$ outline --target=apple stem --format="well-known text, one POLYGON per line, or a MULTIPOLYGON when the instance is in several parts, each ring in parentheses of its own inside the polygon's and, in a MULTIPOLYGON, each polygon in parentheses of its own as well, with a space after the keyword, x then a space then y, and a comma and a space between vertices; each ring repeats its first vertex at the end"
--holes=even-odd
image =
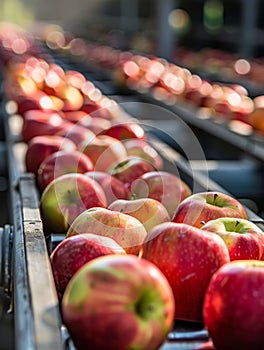
POLYGON ((218 196, 218 194, 216 193, 214 193, 214 200, 215 202, 218 196))

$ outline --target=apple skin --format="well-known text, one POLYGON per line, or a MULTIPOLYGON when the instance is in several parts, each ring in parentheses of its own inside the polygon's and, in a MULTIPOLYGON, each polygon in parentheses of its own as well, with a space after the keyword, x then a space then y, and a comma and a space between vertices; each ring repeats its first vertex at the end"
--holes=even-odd
POLYGON ((68 152, 72 152, 76 150, 76 145, 70 140, 66 138, 60 136, 52 135, 42 136, 37 136, 31 139, 28 145, 25 156, 25 163, 27 172, 31 172, 36 175, 38 171, 40 165, 44 160, 48 156, 53 153, 64 150, 68 152))
POLYGON ((80 144, 79 149, 91 159, 94 165, 94 169, 97 171, 102 171, 107 172, 110 167, 117 163, 126 159, 127 158, 127 154, 126 150, 121 141, 109 136, 105 135, 99 135, 92 140, 88 142, 84 142, 80 144))
POLYGON ((111 121, 100 117, 90 117, 85 116, 82 120, 81 119, 78 125, 83 126, 91 131, 96 135, 99 135, 101 131, 108 128, 112 125, 111 121))
POLYGON ((83 266, 73 277, 66 288, 62 302, 62 312, 63 320, 78 350, 85 350, 89 348, 99 350, 112 350, 139 349, 144 350, 157 349, 162 345, 173 326, 174 316, 174 301, 172 291, 165 277, 156 266, 143 259, 139 259, 132 255, 119 255, 115 254, 97 258, 83 266))
POLYGON ((216 271, 224 264, 230 261, 228 251, 226 246, 222 239, 217 235, 186 224, 168 223, 163 223, 153 228, 150 232, 147 241, 143 244, 142 257, 154 263, 164 274, 168 280, 174 293, 176 308, 175 318, 184 320, 202 322, 202 304, 206 289, 211 278, 216 271))
POLYGON ((39 190, 43 191, 48 184, 53 180, 58 177, 65 174, 72 173, 85 173, 89 171, 92 171, 94 167, 92 161, 86 155, 76 150, 71 152, 63 151, 59 151, 51 154, 45 158, 38 168, 37 179, 39 190))
POLYGON ((144 131, 142 127, 137 123, 131 122, 127 123, 114 124, 111 127, 101 132, 100 134, 103 135, 107 135, 115 138, 119 140, 134 139, 141 139, 145 140, 146 136, 144 131))
POLYGON ((107 205, 109 205, 113 202, 118 199, 127 199, 128 197, 128 191, 125 186, 121 181, 116 178, 105 172, 93 171, 89 171, 84 174, 88 176, 99 183, 103 189, 106 196, 107 201, 107 205))
POLYGON ((209 191, 207 192, 203 192, 195 193, 185 199, 181 202, 176 210, 172 219, 173 222, 184 223, 201 228, 207 221, 215 219, 221 217, 231 217, 248 219, 246 211, 244 207, 238 200, 227 194, 219 192, 213 192, 209 191))
POLYGON ((126 159, 116 164, 108 170, 109 173, 124 183, 125 187, 130 191, 132 185, 134 181, 142 175, 148 172, 155 171, 154 165, 142 158, 133 156, 128 156, 126 159))
POLYGON ((107 204, 104 192, 100 185, 95 181, 83 174, 73 173, 69 173, 58 177, 51 181, 42 194, 40 200, 40 211, 43 223, 45 233, 66 233, 69 227, 75 219, 78 216, 87 209, 93 207, 106 207, 107 204))
POLYGON ((67 238, 73 235, 87 233, 92 233, 112 238, 129 254, 133 254, 138 255, 141 249, 143 243, 147 235, 147 233, 142 223, 134 217, 117 211, 113 211, 102 207, 93 207, 83 212, 73 221, 68 230, 66 236, 67 238))
POLYGON ((50 260, 59 302, 61 300, 67 285, 74 274, 86 263, 100 256, 111 254, 126 254, 123 248, 112 239, 108 237, 101 236, 94 234, 88 233, 86 234, 78 235, 67 238, 60 242, 53 251, 50 256, 50 260))
POLYGON ((94 138, 96 137, 94 133, 88 129, 78 124, 74 124, 69 122, 66 122, 63 128, 56 133, 56 135, 57 135, 68 138, 74 142, 77 148, 83 143, 86 142, 86 143, 93 142, 94 138))
POLYGON ((132 189, 131 187, 132 198, 142 198, 147 197, 155 199, 162 203, 165 207, 170 215, 172 217, 176 209, 181 201, 192 194, 191 190, 187 184, 177 176, 171 173, 165 171, 153 172, 148 172, 139 177, 133 184, 132 189))
POLYGON ((250 221, 245 219, 237 218, 228 218, 224 217, 209 221, 205 224, 200 229, 212 232, 218 234, 222 238, 226 245, 228 249, 230 257, 230 261, 237 260, 261 260, 264 250, 264 233, 257 225, 250 221))
POLYGON ((155 226, 164 222, 170 222, 171 220, 169 215, 165 207, 158 201, 154 199, 150 198, 143 198, 139 199, 131 200, 126 200, 120 199, 115 201, 108 206, 108 209, 121 212, 132 216, 139 220, 144 226, 147 232, 148 232, 155 226))
POLYGON ((237 349, 241 350, 258 349, 263 349, 263 345, 264 323, 262 322, 264 311, 264 262, 253 260, 237 260, 229 263, 220 268, 213 276, 206 291, 203 307, 203 315, 204 323, 210 335, 217 350, 230 350, 237 349))

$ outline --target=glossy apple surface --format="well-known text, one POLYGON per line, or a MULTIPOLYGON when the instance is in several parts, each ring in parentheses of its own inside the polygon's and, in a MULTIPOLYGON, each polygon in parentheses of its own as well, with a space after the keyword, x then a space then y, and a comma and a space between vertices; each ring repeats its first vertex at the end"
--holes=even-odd
POLYGON ((100 350, 112 350, 139 349, 143 350, 158 349, 166 339, 168 332, 173 328, 174 312, 174 301, 171 289, 165 277, 156 266, 145 260, 131 255, 110 255, 95 259, 84 266, 76 273, 66 288, 62 303, 62 311, 63 319, 76 346, 79 350, 83 350, 88 348, 100 350))
POLYGON ((125 254, 125 250, 112 239, 108 237, 101 236, 94 234, 87 233, 87 234, 78 235, 70 237, 61 241, 53 251, 50 257, 51 265, 57 293, 59 300, 61 300, 66 287, 73 275, 86 263, 100 256, 111 254, 125 254))
POLYGON ((172 217, 176 209, 181 201, 192 194, 191 190, 187 184, 177 176, 171 173, 164 171, 154 171, 148 172, 140 176, 133 184, 132 189, 131 187, 132 198, 142 198, 147 197, 155 199, 162 203, 172 217))
POLYGON ((230 261, 228 251, 224 242, 218 235, 208 232, 186 224, 168 223, 163 223, 153 228, 150 232, 148 237, 148 241, 143 244, 142 257, 154 263, 164 274, 168 280, 174 293, 176 308, 175 318, 184 320, 202 322, 202 304, 206 289, 213 274, 224 264, 230 261))
POLYGON ((42 194, 40 200, 40 210, 45 231, 45 232, 66 233, 69 227, 75 219, 78 216, 87 209, 93 207, 106 207, 107 204, 104 192, 100 185, 95 181, 83 174, 71 173, 70 174, 66 174, 54 179, 45 189, 42 194))
POLYGON ((158 201, 151 198, 140 198, 142 199, 128 200, 124 200, 120 199, 115 201, 107 207, 108 209, 121 212, 132 216, 139 220, 144 226, 147 232, 157 225, 162 223, 171 221, 168 213, 165 207, 158 201))
POLYGON ((102 208, 90 208, 79 215, 73 222, 69 228, 67 233, 67 237, 78 234, 87 233, 93 233, 109 237, 115 240, 127 253, 138 254, 140 252, 143 242, 147 235, 147 233, 142 223, 135 218, 129 215, 108 209, 102 208))
POLYGON ((248 219, 246 211, 244 207, 238 200, 231 196, 227 194, 219 192, 200 192, 191 195, 181 202, 176 211, 172 219, 173 222, 184 223, 194 226, 199 227, 203 226, 207 221, 215 219, 221 217, 231 217, 248 219))
POLYGON ((264 262, 253 260, 240 260, 230 262, 219 269, 212 278, 207 289, 204 301, 203 310, 203 315, 204 323, 210 335, 217 350, 230 350, 237 349, 241 350, 258 349, 263 349, 263 344, 264 324, 262 321, 264 310, 264 262))
POLYGON ((245 219, 235 218, 228 218, 224 217, 209 221, 200 228, 217 234, 222 238, 226 245, 228 249, 231 261, 234 260, 247 260, 251 259, 260 260, 262 257, 264 250, 264 233, 257 225, 250 221, 245 219))

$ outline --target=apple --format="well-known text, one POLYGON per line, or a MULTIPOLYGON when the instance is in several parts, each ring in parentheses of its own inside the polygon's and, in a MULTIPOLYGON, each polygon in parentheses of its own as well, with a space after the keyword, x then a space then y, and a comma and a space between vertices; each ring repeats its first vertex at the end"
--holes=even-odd
POLYGON ((65 150, 63 151, 71 152, 76 150, 75 144, 70 140, 66 138, 60 136, 54 135, 50 135, 44 136, 37 136, 31 139, 28 145, 25 156, 25 163, 27 172, 32 172, 36 175, 40 165, 46 157, 55 152, 65 150))
POLYGON ((248 115, 248 121, 255 131, 259 132, 263 134, 264 132, 264 104, 263 106, 257 107, 255 107, 253 111, 248 115))
POLYGON ((172 217, 176 209, 181 201, 192 194, 191 190, 187 184, 176 175, 165 171, 150 171, 152 172, 147 172, 139 177, 133 184, 131 190, 132 198, 143 198, 147 197, 155 199, 162 203, 165 207, 170 215, 172 217))
POLYGON ((96 137, 94 133, 90 130, 78 124, 70 123, 71 122, 66 122, 63 128, 57 132, 55 134, 64 137, 66 137, 71 140, 75 143, 77 148, 85 142, 87 143, 92 142, 95 138, 96 137))
POLYGON ((111 175, 115 177, 124 183, 127 189, 130 190, 132 185, 134 181, 142 175, 148 172, 155 171, 154 165, 152 164, 148 161, 140 157, 132 156, 126 156, 128 157, 124 160, 112 166, 108 171, 111 175))
POLYGON ((109 205, 113 202, 118 199, 127 199, 128 197, 128 191, 125 186, 121 181, 116 178, 105 172, 95 171, 89 171, 84 174, 88 176, 99 183, 103 189, 106 196, 107 201, 107 205, 109 205))
POLYGON ((161 170, 163 166, 163 161, 161 157, 157 152, 146 140, 134 138, 124 140, 123 143, 126 149, 129 156, 138 156, 149 161, 150 162, 154 164, 154 166, 157 170, 161 170))
POLYGON ((105 130, 100 133, 102 135, 107 135, 115 138, 120 140, 133 139, 146 139, 146 136, 144 130, 138 123, 134 122, 129 122, 125 123, 120 123, 112 125, 111 127, 105 130))
POLYGON ((97 171, 107 171, 110 167, 119 162, 127 158, 127 154, 126 150, 121 141, 109 136, 105 135, 99 135, 89 142, 86 141, 82 142, 78 148, 89 157, 92 161, 94 165, 94 169, 97 171))
POLYGON ((215 273, 210 282, 206 292, 203 307, 203 316, 204 324, 213 341, 214 346, 219 350, 230 350, 237 349, 241 350, 258 349, 262 349, 263 345, 264 323, 262 322, 264 311, 264 262, 255 260, 237 260, 224 265, 215 273))
POLYGON ((95 181, 83 174, 73 173, 69 173, 58 177, 51 181, 42 194, 40 200, 40 208, 44 229, 46 233, 66 233, 69 227, 75 219, 78 216, 87 209, 93 207, 106 207, 107 204, 104 192, 100 185, 95 181))
POLYGON ((214 219, 221 217, 231 217, 248 219, 246 211, 243 205, 236 199, 230 195, 221 192, 215 191, 216 192, 210 191, 206 192, 201 192, 195 193, 183 200, 179 205, 172 219, 173 222, 184 223, 192 225, 200 228, 202 226, 207 222, 214 219))
POLYGON ((87 116, 80 120, 79 125, 82 126, 83 126, 92 131, 95 135, 99 135, 102 130, 107 129, 112 125, 111 121, 108 120, 101 117, 94 117, 96 116, 90 117, 91 116, 87 117, 87 116))
POLYGON ((171 223, 163 223, 153 228, 150 232, 147 241, 143 244, 142 257, 154 263, 164 274, 168 280, 172 288, 174 294, 176 306, 176 311, 175 318, 183 320, 201 322, 202 320, 202 304, 206 289, 211 278, 216 271, 224 264, 230 261, 228 251, 226 246, 222 239, 217 235, 186 224, 171 223))
POLYGON ((248 220, 239 218, 224 217, 209 221, 205 224, 200 229, 212 232, 218 234, 222 238, 226 245, 228 249, 231 261, 234 260, 251 260, 249 259, 261 260, 264 249, 264 233, 257 225, 252 222, 248 220))
POLYGON ((51 181, 60 176, 69 173, 85 173, 94 169, 93 164, 89 157, 76 150, 71 152, 64 151, 60 151, 53 153, 46 157, 40 165, 38 169, 37 178, 38 185, 40 190, 43 191, 44 189, 51 181))
POLYGON ((94 118, 95 117, 102 118, 108 120, 112 120, 112 116, 108 109, 106 108, 102 108, 99 104, 95 102, 90 100, 89 98, 85 97, 82 107, 79 109, 89 114, 94 118))
POLYGON ((58 244, 51 254, 50 260, 54 279, 58 297, 61 300, 66 287, 73 275, 86 263, 100 256, 111 254, 125 254, 125 250, 112 239, 108 237, 101 236, 94 234, 89 233, 85 234, 73 236, 63 240, 58 244))
POLYGON ((108 207, 108 209, 121 212, 132 216, 139 220, 144 226, 147 232, 157 225, 162 223, 171 221, 170 217, 166 209, 163 204, 156 200, 151 198, 140 198, 142 199, 129 200, 119 199, 111 203, 108 207))
POLYGON ((74 275, 66 288, 62 302, 62 318, 78 350, 84 350, 88 348, 100 350, 113 350, 136 349, 146 350, 157 349, 162 345, 173 326, 175 305, 171 288, 164 276, 157 267, 148 261, 131 255, 119 255, 115 254, 97 258, 86 264, 74 275))
POLYGON ((117 211, 113 211, 102 207, 95 207, 87 210, 80 214, 71 224, 67 232, 66 237, 69 237, 77 234, 88 233, 93 233, 109 237, 113 239, 128 253, 138 255, 142 246, 143 242, 147 235, 147 233, 142 223, 134 217, 117 211))
POLYGON ((83 111, 79 110, 75 110, 77 111, 64 111, 63 114, 64 119, 68 121, 68 122, 75 123, 80 123, 85 117, 88 121, 88 119, 92 119, 92 117, 88 115, 88 114, 83 111))

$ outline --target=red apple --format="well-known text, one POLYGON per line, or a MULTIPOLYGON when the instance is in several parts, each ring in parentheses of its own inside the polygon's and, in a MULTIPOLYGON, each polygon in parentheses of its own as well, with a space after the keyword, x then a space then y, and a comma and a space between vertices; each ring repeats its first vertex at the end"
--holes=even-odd
POLYGON ((84 174, 70 173, 61 176, 53 180, 45 189, 40 199, 40 210, 45 232, 66 233, 69 227, 75 219, 78 216, 87 209, 93 207, 106 207, 106 199, 103 190, 99 184, 85 175, 84 174))
POLYGON ((127 158, 127 154, 126 150, 121 141, 106 135, 99 135, 89 142, 84 142, 80 144, 79 149, 89 157, 92 161, 94 165, 94 169, 97 171, 106 171, 112 166, 117 163, 126 159, 127 158))
POLYGON ((203 226, 207 221, 215 219, 221 217, 231 217, 248 219, 246 211, 243 205, 236 199, 230 195, 224 193, 218 192, 211 192, 201 192, 193 194, 182 201, 179 205, 174 215, 172 220, 173 222, 184 223, 199 227, 203 226))
POLYGON ((139 177, 133 184, 131 191, 133 198, 142 198, 147 197, 155 199, 162 203, 165 207, 170 215, 172 217, 176 209, 181 201, 192 194, 191 190, 187 184, 177 176, 171 173, 164 171, 154 171, 148 172, 139 177))
POLYGON ((237 349, 241 350, 258 349, 262 349, 263 345, 264 323, 262 322, 264 311, 264 262, 253 260, 242 260, 238 261, 233 261, 223 266, 215 273, 210 282, 206 292, 203 307, 203 320, 217 350, 232 350, 237 349))
POLYGON ((138 123, 132 122, 128 122, 126 123, 121 123, 112 125, 111 127, 101 132, 101 135, 107 135, 115 138, 120 140, 133 139, 146 139, 146 136, 144 130, 138 123))
POLYGON ((55 152, 65 150, 63 151, 71 152, 76 150, 75 144, 70 140, 66 138, 59 136, 54 135, 46 136, 37 136, 31 139, 28 145, 26 152, 25 158, 26 170, 35 174, 37 174, 38 169, 40 165, 45 158, 51 154, 55 152))
POLYGON ((38 174, 37 179, 40 191, 42 191, 51 181, 60 176, 69 173, 85 173, 93 170, 93 164, 89 157, 82 153, 76 150, 71 152, 64 151, 60 151, 53 153, 45 158, 38 168, 38 174))
POLYGON ((162 223, 171 221, 168 213, 165 207, 158 201, 154 199, 150 198, 140 198, 142 199, 128 200, 120 199, 115 201, 108 206, 108 209, 121 212, 132 216, 139 220, 144 226, 147 232, 157 225, 162 223))
POLYGON ((61 300, 66 287, 69 281, 76 272, 78 270, 86 263, 100 256, 111 254, 125 254, 125 250, 111 238, 88 233, 86 234, 78 235, 70 237, 61 241, 53 251, 50 257, 51 265, 56 288, 59 300, 61 300))
POLYGON ((78 124, 74 124, 69 122, 66 122, 63 128, 55 134, 64 137, 66 137, 71 140, 75 143, 77 148, 84 143, 94 142, 93 141, 96 137, 94 133, 88 129, 78 124))
POLYGON ((161 157, 153 147, 146 141, 142 139, 138 139, 132 138, 130 139, 124 140, 123 143, 126 149, 129 156, 138 156, 149 161, 151 164, 152 162, 154 166, 157 170, 161 170, 163 166, 163 161, 161 157))
POLYGON ((100 117, 90 117, 85 116, 79 123, 79 125, 83 126, 92 131, 95 135, 99 135, 104 129, 108 129, 111 125, 111 121, 108 120, 100 117))
POLYGON ((234 260, 248 260, 250 259, 261 260, 262 256, 264 252, 264 233, 257 225, 252 222, 248 220, 239 218, 224 217, 209 221, 200 228, 217 234, 222 238, 226 245, 228 249, 231 261, 234 260))
POLYGON ((102 108, 98 103, 94 102, 89 99, 85 98, 84 101, 83 106, 82 104, 81 110, 89 114, 94 118, 95 117, 102 118, 108 120, 112 120, 112 116, 108 109, 106 108, 102 108))
POLYGON ((221 266, 229 261, 229 256, 227 248, 222 239, 217 235, 186 224, 168 223, 163 223, 153 228, 149 234, 148 241, 143 244, 142 257, 154 263, 164 274, 168 280, 173 290, 176 304, 176 319, 202 322, 202 304, 206 289, 212 276, 221 266))
POLYGON ((93 233, 109 237, 113 239, 128 253, 139 254, 143 242, 147 235, 147 233, 142 223, 134 217, 120 212, 107 209, 100 207, 102 208, 92 208, 81 213, 73 222, 69 228, 67 233, 67 237, 78 234, 87 233, 93 233))
POLYGON ((103 189, 106 196, 107 202, 108 206, 109 205, 113 202, 118 199, 127 199, 128 197, 128 192, 124 184, 119 180, 109 174, 105 172, 94 171, 90 171, 84 174, 88 176, 99 183, 103 189))
POLYGON ((67 286, 62 302, 62 313, 65 324, 78 350, 83 350, 88 348, 100 350, 114 350, 137 349, 146 350, 157 349, 162 345, 173 326, 174 314, 174 303, 172 291, 165 277, 156 266, 145 260, 131 255, 109 255, 92 260, 81 268, 74 276, 67 286))

